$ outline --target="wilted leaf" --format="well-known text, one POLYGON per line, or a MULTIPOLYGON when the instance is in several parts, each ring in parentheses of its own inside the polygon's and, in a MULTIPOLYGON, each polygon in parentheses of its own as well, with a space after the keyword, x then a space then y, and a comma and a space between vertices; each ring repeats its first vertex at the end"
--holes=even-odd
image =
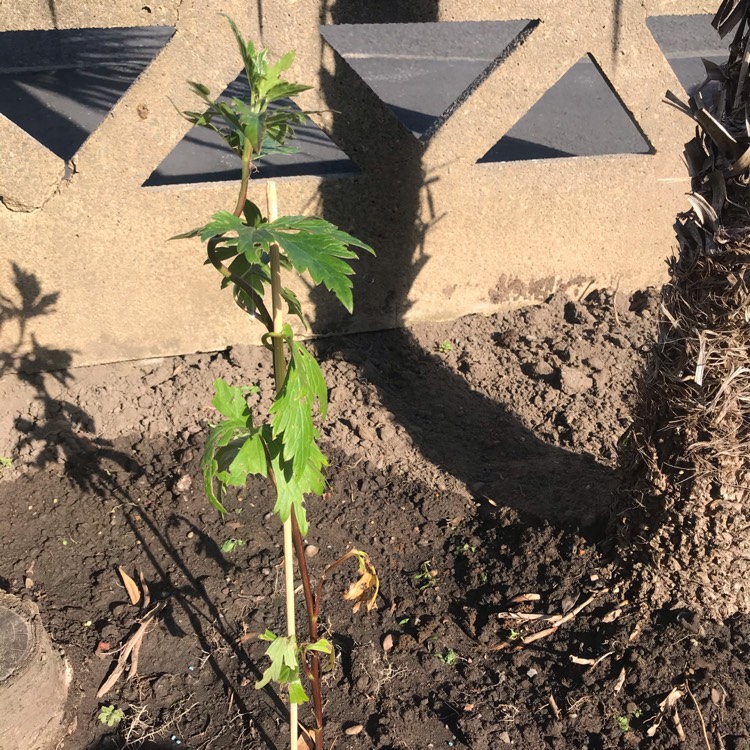
POLYGON ((132 605, 137 605, 141 598, 141 593, 139 588, 135 581, 129 576, 121 566, 118 566, 118 572, 127 592, 132 605))
POLYGON ((362 603, 366 602, 367 612, 371 611, 377 607, 376 601, 379 590, 379 579, 376 570, 367 553, 354 549, 342 557, 340 562, 350 557, 356 557, 359 565, 358 570, 360 576, 342 596, 345 600, 354 602, 353 613, 358 612, 362 603))

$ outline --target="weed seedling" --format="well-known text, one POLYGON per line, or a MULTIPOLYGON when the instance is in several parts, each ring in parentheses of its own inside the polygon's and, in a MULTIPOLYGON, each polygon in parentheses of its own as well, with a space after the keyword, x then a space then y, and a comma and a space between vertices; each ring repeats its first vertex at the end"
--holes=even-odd
POLYGON ((240 547, 245 545, 245 541, 241 539, 230 538, 223 542, 220 547, 220 551, 225 554, 229 554, 235 551, 240 547))
MULTIPOLYGON (((274 378, 274 400, 267 415, 252 415, 246 396, 260 392, 258 386, 235 386, 217 379, 213 404, 223 419, 212 427, 201 463, 207 497, 223 517, 227 512, 224 497, 227 487, 243 487, 249 475, 266 476, 276 488, 275 508, 283 527, 286 598, 286 635, 279 635, 267 629, 260 638, 269 644, 266 653, 271 662, 256 688, 273 682, 287 689, 290 703, 290 748, 297 750, 297 705, 309 700, 301 679, 306 676, 311 692, 316 727, 308 731, 317 750, 323 749, 323 710, 320 654, 333 657, 332 643, 317 634, 323 582, 331 570, 350 558, 358 561, 358 578, 343 596, 358 609, 363 602, 369 611, 375 607, 380 582, 368 555, 353 549, 326 568, 314 592, 307 566, 303 539, 310 531, 304 502, 306 494, 324 495, 326 487, 324 472, 328 462, 318 446, 319 433, 315 423, 316 416, 325 417, 328 403, 327 387, 319 364, 297 337, 283 315, 296 316, 305 325, 301 304, 294 291, 283 284, 282 270, 308 276, 313 286, 324 285, 350 313, 353 306, 351 261, 358 257, 356 249, 373 254, 372 248, 320 217, 278 216, 275 183, 267 182, 267 215, 247 197, 250 178, 257 162, 268 155, 295 151, 287 145, 295 126, 305 121, 308 114, 292 107, 288 100, 311 87, 282 79, 294 60, 293 50, 272 63, 266 51, 245 40, 231 18, 229 22, 241 55, 250 92, 249 99, 225 101, 212 98, 210 90, 202 83, 188 83, 201 102, 201 111, 180 112, 192 125, 207 128, 220 136, 241 161, 241 179, 237 201, 232 210, 218 210, 206 223, 172 239, 199 237, 206 245, 207 262, 221 275, 221 286, 232 290, 235 303, 265 330, 261 342, 271 352, 274 378), (294 607, 294 559, 296 554, 308 618, 309 641, 297 641, 294 607)), ((221 549, 230 553, 240 541, 229 539, 221 549)))
POLYGON ((453 351, 454 347, 451 341, 446 339, 438 345, 437 349, 440 354, 446 355, 453 351))
POLYGON ((416 573, 414 576, 415 581, 419 582, 419 590, 422 591, 435 587, 437 583, 436 579, 438 574, 438 572, 432 569, 431 561, 426 561, 422 563, 420 572, 416 573))
POLYGON ((13 464, 13 458, 0 455, 0 468, 12 468, 13 464))
POLYGON ((623 733, 627 733, 630 732, 630 727, 629 718, 625 715, 617 717, 617 722, 618 726, 623 733))
POLYGON ((112 705, 102 706, 97 716, 99 722, 108 727, 115 727, 124 719, 124 714, 122 710, 112 705))
POLYGON ((436 653, 436 657, 444 664, 450 666, 454 665, 460 658, 457 652, 450 648, 445 651, 436 653))

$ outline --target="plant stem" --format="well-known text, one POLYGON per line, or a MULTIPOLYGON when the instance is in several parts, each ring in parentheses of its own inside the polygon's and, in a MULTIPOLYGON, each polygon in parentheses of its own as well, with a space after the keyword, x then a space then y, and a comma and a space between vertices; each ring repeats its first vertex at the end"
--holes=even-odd
MULTIPOLYGON (((291 516, 293 532, 293 539, 301 575, 308 618, 309 638, 311 643, 315 643, 318 639, 318 610, 319 606, 314 597, 301 534, 294 509, 291 516)), ((311 685, 312 700, 316 726, 316 731, 314 737, 316 750, 323 750, 323 706, 320 676, 320 654, 316 651, 310 651, 310 674, 308 675, 311 685)))
MULTIPOLYGON (((292 517, 283 523, 283 541, 286 603, 287 635, 296 637, 294 586, 294 562, 292 517)), ((270 263, 272 294, 272 311, 273 333, 280 334, 283 326, 283 312, 281 292, 280 265, 280 253, 278 245, 272 244, 270 248, 270 263)), ((279 336, 274 336, 272 340, 273 352, 273 363, 275 386, 277 396, 283 386, 286 374, 286 362, 284 352, 284 340, 279 336)), ((298 742, 298 705, 290 701, 290 750, 297 750, 298 742)), ((278 216, 278 207, 275 181, 268 181, 267 186, 267 196, 269 220, 274 221, 278 216)), ((247 187, 245 168, 245 161, 243 156, 243 184, 246 193, 247 187)))
POLYGON ((252 153, 252 147, 249 139, 245 139, 242 156, 242 172, 241 181, 237 204, 234 211, 234 215, 240 216, 244 208, 247 197, 250 169, 252 153))

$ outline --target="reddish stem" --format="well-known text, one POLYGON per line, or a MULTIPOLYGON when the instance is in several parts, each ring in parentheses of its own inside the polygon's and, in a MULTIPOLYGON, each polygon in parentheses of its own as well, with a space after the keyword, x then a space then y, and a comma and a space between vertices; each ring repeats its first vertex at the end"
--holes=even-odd
MULTIPOLYGON (((293 506, 291 514, 294 547, 297 557, 302 581, 308 619, 310 643, 315 643, 318 639, 318 616, 319 602, 314 599, 302 536, 293 506)), ((316 724, 315 739, 315 750, 323 750, 323 707, 320 677, 320 656, 318 651, 307 651, 310 662, 309 678, 311 683, 312 701, 316 724)))

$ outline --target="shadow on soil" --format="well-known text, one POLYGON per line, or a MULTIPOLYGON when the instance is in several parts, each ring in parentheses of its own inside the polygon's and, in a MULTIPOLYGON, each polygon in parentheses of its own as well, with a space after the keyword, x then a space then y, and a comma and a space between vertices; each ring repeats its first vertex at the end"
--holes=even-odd
MULTIPOLYGON (((209 537, 191 520, 172 513, 164 527, 160 526, 131 490, 146 471, 128 452, 118 450, 111 442, 97 437, 95 421, 83 410, 53 393, 52 384, 60 395, 75 379, 69 367, 72 361, 71 352, 43 347, 33 334, 28 334, 29 323, 35 318, 53 314, 60 293, 44 293, 37 275, 26 272, 13 263, 14 293, 11 298, 0 294, 0 330, 7 325, 15 325, 18 332, 13 345, 0 355, 0 376, 17 370, 19 379, 34 388, 36 400, 42 403, 41 416, 35 419, 17 418, 15 426, 21 436, 17 450, 33 444, 37 455, 32 464, 41 470, 57 463, 80 489, 104 498, 119 498, 126 523, 156 573, 156 579, 148 582, 154 602, 162 602, 162 609, 158 616, 173 635, 185 635, 174 620, 173 613, 176 607, 186 616, 203 650, 208 654, 213 651, 205 628, 209 624, 246 670, 258 680, 263 675, 223 622, 217 607, 167 535, 170 528, 186 526, 194 534, 204 553, 226 571, 227 564, 215 541, 209 537), (173 588, 164 560, 176 567, 188 583, 183 589, 173 588)), ((233 693, 239 714, 248 713, 236 686, 211 656, 207 660, 228 695, 233 693)), ((266 691, 280 716, 288 721, 288 710, 273 690, 267 687, 266 691)), ((259 724, 255 721, 252 727, 268 748, 275 747, 259 724)), ((119 746, 103 744, 102 748, 119 746)))
MULTIPOLYGON (((600 519, 607 512, 609 493, 616 483, 613 472, 587 457, 544 444, 497 403, 474 390, 464 378, 448 369, 439 357, 424 351, 409 331, 400 327, 410 306, 409 295, 413 283, 430 259, 425 250, 427 236, 441 217, 432 204, 430 188, 433 183, 422 164, 423 145, 406 130, 338 54, 333 73, 321 72, 321 89, 326 102, 335 115, 330 136, 364 171, 360 178, 323 181, 319 194, 321 216, 373 245, 379 257, 364 257, 355 265, 354 294, 357 317, 366 327, 369 316, 392 318, 394 330, 379 334, 335 337, 319 342, 325 357, 341 357, 361 364, 368 380, 377 388, 383 403, 408 432, 415 446, 431 461, 467 484, 475 496, 490 495, 500 502, 551 521, 579 520, 588 534, 600 532, 600 519), (377 169, 368 169, 368 144, 382 142, 383 132, 393 132, 398 146, 378 154, 377 169), (387 216, 387 231, 376 235, 373 225, 383 227, 387 216), (596 481, 581 485, 583 475, 596 477, 596 481), (388 277, 387 292, 376 280, 388 277), (428 207, 425 220, 422 203, 428 207)), ((364 6, 357 0, 339 0, 328 8, 332 23, 409 23, 438 21, 437 2, 364 6)), ((329 329, 331 304, 328 292, 318 289, 312 291, 318 331, 329 329)), ((506 252, 499 239, 498 253, 506 252)), ((473 272, 466 268, 466 280, 473 272)))

